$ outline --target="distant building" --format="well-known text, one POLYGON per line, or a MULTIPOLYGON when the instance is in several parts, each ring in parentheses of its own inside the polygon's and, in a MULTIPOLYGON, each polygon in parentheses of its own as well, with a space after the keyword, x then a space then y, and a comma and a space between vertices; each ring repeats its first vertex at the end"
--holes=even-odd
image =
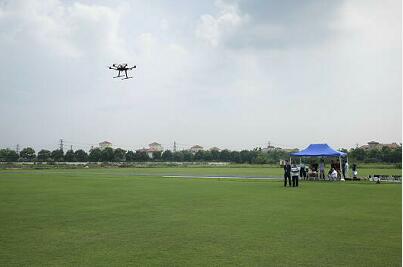
POLYGON ((382 149, 384 147, 388 147, 392 149, 398 148, 400 146, 396 143, 386 144, 382 144, 378 142, 374 141, 371 141, 366 144, 368 145, 364 145, 359 148, 361 148, 367 150, 378 149, 382 149))
POLYGON ((190 150, 192 153, 197 153, 198 151, 202 151, 203 149, 203 147, 199 145, 195 145, 191 147, 190 150))
POLYGON ((158 143, 154 142, 150 144, 149 143, 149 148, 143 148, 136 151, 141 152, 145 152, 150 157, 148 158, 153 158, 153 153, 156 152, 161 152, 163 151, 163 147, 158 143))
POLYGON ((108 147, 112 147, 112 143, 111 143, 107 141, 104 141, 100 143, 99 144, 100 149, 104 149, 108 147))

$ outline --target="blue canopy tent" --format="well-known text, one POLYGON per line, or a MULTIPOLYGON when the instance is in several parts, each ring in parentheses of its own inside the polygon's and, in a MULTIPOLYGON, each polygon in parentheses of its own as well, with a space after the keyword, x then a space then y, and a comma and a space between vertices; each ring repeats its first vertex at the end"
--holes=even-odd
MULTIPOLYGON (((341 171, 342 169, 341 157, 346 157, 347 153, 342 152, 335 150, 328 145, 326 144, 312 144, 307 147, 307 148, 303 150, 298 152, 290 153, 290 156, 303 157, 339 157, 340 169, 341 171)), ((342 176, 342 180, 344 180, 343 178, 342 176)))

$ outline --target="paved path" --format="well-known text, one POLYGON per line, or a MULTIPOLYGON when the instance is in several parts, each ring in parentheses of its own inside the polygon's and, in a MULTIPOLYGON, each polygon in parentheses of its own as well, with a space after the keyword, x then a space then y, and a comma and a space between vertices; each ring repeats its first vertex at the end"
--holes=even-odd
POLYGON ((263 180, 276 180, 283 179, 280 177, 260 176, 211 176, 193 175, 163 175, 160 177, 169 178, 194 178, 213 179, 244 179, 263 180))
MULTIPOLYGON (((146 177, 148 176, 168 178, 193 178, 216 179, 245 179, 266 180, 279 180, 283 177, 269 176, 252 176, 230 175, 203 175, 185 174, 179 175, 181 174, 163 173, 153 173, 155 174, 147 173, 116 173, 108 171, 106 172, 96 172, 84 173, 90 175, 103 175, 119 177, 126 176, 146 177)), ((47 174, 45 175, 54 174, 63 174, 71 176, 77 175, 74 172, 53 170, 48 172, 43 170, 25 170, 19 171, 1 171, 0 174, 47 174)))

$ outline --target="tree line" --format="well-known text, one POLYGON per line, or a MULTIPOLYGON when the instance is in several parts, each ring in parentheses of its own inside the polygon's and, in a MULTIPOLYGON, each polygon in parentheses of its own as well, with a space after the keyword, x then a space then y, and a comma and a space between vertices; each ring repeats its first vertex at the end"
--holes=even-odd
MULTIPOLYGON (((65 151, 58 149, 52 151, 43 149, 36 153, 32 147, 23 148, 18 154, 15 150, 7 149, 0 149, 0 161, 5 162, 102 162, 149 162, 147 161, 162 162, 170 161, 175 162, 211 162, 209 161, 257 164, 278 164, 280 160, 289 158, 289 152, 282 150, 263 151, 260 147, 252 150, 232 151, 226 149, 219 151, 215 150, 209 151, 199 151, 195 153, 188 151, 178 151, 174 152, 167 150, 160 152, 153 152, 151 158, 147 152, 126 150, 119 148, 104 148, 106 149, 95 148, 91 149, 88 153, 81 149, 75 151, 71 150, 65 151)), ((387 147, 380 149, 367 150, 360 148, 354 148, 349 150, 341 149, 340 151, 347 152, 350 160, 358 162, 366 162, 370 163, 374 162, 397 163, 401 163, 402 155, 402 145, 394 149, 387 147)))

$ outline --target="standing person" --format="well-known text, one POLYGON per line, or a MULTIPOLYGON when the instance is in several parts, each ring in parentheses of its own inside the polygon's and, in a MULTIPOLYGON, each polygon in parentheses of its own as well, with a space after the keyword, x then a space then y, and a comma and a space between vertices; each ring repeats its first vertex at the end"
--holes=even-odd
POLYGON ((346 177, 349 177, 349 165, 347 160, 346 159, 345 166, 345 171, 346 177))
POLYGON ((325 177, 325 166, 323 158, 320 162, 319 167, 319 179, 323 179, 324 181, 325 177))
POLYGON ((305 180, 306 176, 306 173, 305 164, 302 163, 300 166, 300 173, 299 175, 302 179, 302 176, 305 180))
POLYGON ((357 165, 354 163, 352 166, 353 179, 357 178, 358 171, 357 170, 357 165))
POLYGON ((293 164, 291 168, 292 185, 294 187, 298 187, 299 174, 300 170, 299 169, 296 165, 297 164, 293 164))
POLYGON ((284 187, 288 186, 287 185, 287 180, 288 178, 290 188, 291 186, 291 166, 287 159, 286 162, 286 164, 284 166, 284 187))
POLYGON ((346 174, 345 163, 346 165, 345 161, 342 161, 342 175, 345 180, 346 176, 346 174))

